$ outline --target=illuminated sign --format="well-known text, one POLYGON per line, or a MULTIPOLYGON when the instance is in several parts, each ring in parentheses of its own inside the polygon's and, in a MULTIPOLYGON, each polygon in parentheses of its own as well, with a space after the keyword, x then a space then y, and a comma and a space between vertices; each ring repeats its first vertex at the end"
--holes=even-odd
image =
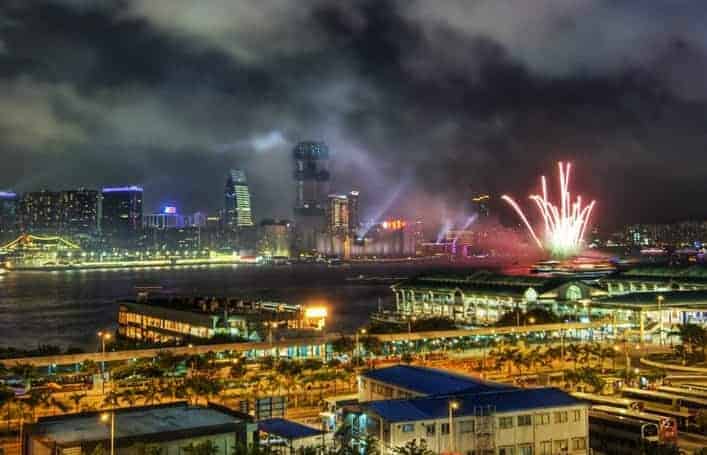
POLYGON ((0 198, 15 198, 16 196, 16 194, 17 193, 0 191, 0 198))
POLYGON ((174 206, 165 206, 163 209, 163 213, 166 214, 176 214, 177 212, 177 208, 174 206))

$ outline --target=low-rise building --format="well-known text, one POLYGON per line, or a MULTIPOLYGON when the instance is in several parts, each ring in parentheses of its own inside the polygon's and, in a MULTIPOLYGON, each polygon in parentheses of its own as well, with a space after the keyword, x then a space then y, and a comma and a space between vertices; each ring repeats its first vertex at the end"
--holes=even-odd
POLYGON ((468 454, 528 455, 587 454, 588 422, 588 405, 558 389, 550 388, 534 389, 512 389, 434 397, 428 397, 405 400, 388 400, 372 402, 364 406, 365 412, 360 419, 368 431, 378 438, 383 453, 389 453, 412 440, 425 441, 428 449, 435 453, 446 452, 468 454))
POLYGON ((510 385, 495 383, 447 371, 406 365, 399 365, 363 373, 359 380, 359 403, 350 407, 345 419, 352 445, 361 444, 365 435, 374 436, 379 442, 381 453, 388 454, 412 441, 424 445, 434 453, 521 455, 586 454, 588 449, 588 404, 558 389, 552 388, 521 389, 510 385))
POLYGON ((252 445, 255 441, 256 425, 248 415, 238 413, 218 406, 200 407, 189 406, 185 403, 119 409, 105 419, 99 411, 53 417, 40 418, 37 423, 25 427, 23 446, 23 455, 76 455, 97 453, 96 446, 103 446, 103 453, 109 453, 111 442, 111 417, 113 420, 115 452, 123 455, 139 453, 139 448, 150 446, 159 449, 162 455, 177 455, 185 453, 185 447, 210 441, 220 454, 232 454, 234 447, 252 445))
POLYGON ((297 336, 316 333, 324 328, 327 314, 326 309, 318 307, 306 307, 278 302, 258 301, 254 302, 223 298, 151 297, 143 296, 135 301, 119 301, 118 333, 125 338, 155 343, 179 343, 191 340, 206 340, 219 336, 254 341, 259 341, 276 336, 297 336))
POLYGON ((309 448, 324 447, 326 444, 331 442, 330 437, 324 431, 293 421, 282 418, 272 418, 258 421, 258 429, 261 436, 260 445, 269 448, 269 453, 285 455, 299 453, 303 450, 309 448))

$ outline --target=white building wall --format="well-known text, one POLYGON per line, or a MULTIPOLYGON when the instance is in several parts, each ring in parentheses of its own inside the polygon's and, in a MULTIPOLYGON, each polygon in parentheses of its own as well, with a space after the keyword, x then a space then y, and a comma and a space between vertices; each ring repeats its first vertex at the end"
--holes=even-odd
MULTIPOLYGON (((582 405, 570 407, 551 408, 509 413, 497 413, 493 415, 492 442, 485 447, 494 451, 488 453, 499 454, 504 453, 501 449, 513 449, 504 455, 530 455, 529 451, 524 453, 521 449, 532 449, 532 455, 554 455, 558 453, 577 455, 588 453, 588 433, 587 406, 582 405), (518 426, 518 416, 532 415, 531 424, 526 426, 518 426), (512 424, 507 428, 501 428, 500 419, 505 417, 511 418, 512 424), (568 452, 560 452, 557 448, 566 444, 568 452), (567 420, 556 415, 567 415, 567 420), (549 452, 542 452, 547 447, 551 448, 549 452)), ((450 437, 446 429, 449 423, 448 418, 434 420, 394 423, 390 424, 390 440, 381 439, 381 453, 392 453, 394 448, 401 446, 414 439, 418 442, 425 440, 428 448, 435 453, 450 451, 450 437)), ((456 453, 471 454, 475 449, 477 454, 481 454, 482 446, 475 428, 466 422, 476 422, 472 415, 453 419, 453 430, 456 453)), ((383 430, 376 436, 383 436, 383 430)))

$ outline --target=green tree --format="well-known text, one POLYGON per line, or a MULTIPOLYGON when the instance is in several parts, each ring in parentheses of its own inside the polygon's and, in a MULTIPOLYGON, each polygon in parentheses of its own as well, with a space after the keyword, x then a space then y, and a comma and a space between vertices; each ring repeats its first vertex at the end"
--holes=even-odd
POLYGON ((679 330, 679 335, 687 352, 697 358, 697 360, 701 361, 705 359, 705 346, 707 343, 707 330, 696 324, 683 324, 679 330))
POLYGON ((77 392, 73 392, 69 397, 69 399, 74 405, 74 410, 77 412, 81 411, 80 410, 80 405, 82 400, 87 396, 86 393, 77 392))
POLYGON ((187 446, 180 447, 185 454, 190 455, 217 455, 218 451, 218 447, 211 440, 207 440, 200 443, 195 444, 190 442, 187 446))
POLYGON ((418 445, 417 439, 412 439, 402 446, 395 447, 392 452, 397 455, 433 455, 433 452, 427 448, 427 444, 425 440, 421 439, 418 445))
POLYGON ((353 352, 355 348, 355 341, 351 337, 347 337, 343 335, 341 337, 331 342, 331 346, 334 353, 342 355, 347 354, 353 355, 353 352))

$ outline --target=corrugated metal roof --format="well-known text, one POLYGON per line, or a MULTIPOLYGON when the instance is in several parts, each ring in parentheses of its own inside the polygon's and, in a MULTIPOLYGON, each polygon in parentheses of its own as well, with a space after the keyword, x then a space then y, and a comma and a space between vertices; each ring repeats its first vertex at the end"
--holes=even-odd
POLYGON ((408 390, 428 395, 435 395, 468 392, 478 392, 512 388, 511 386, 486 381, 441 370, 408 365, 397 365, 395 366, 373 370, 363 373, 364 377, 393 385, 408 390))
POLYGON ((290 440, 316 436, 323 434, 323 431, 315 429, 305 425, 296 422, 281 418, 271 418, 258 422, 258 429, 263 432, 290 440))
POLYGON ((546 408, 576 406, 584 402, 556 388, 519 389, 518 388, 488 392, 452 395, 443 397, 433 397, 403 400, 387 400, 368 403, 366 407, 389 422, 405 422, 446 418, 449 414, 450 401, 456 401, 459 406, 453 414, 457 417, 476 415, 479 409, 489 409, 493 412, 499 413, 546 408))

